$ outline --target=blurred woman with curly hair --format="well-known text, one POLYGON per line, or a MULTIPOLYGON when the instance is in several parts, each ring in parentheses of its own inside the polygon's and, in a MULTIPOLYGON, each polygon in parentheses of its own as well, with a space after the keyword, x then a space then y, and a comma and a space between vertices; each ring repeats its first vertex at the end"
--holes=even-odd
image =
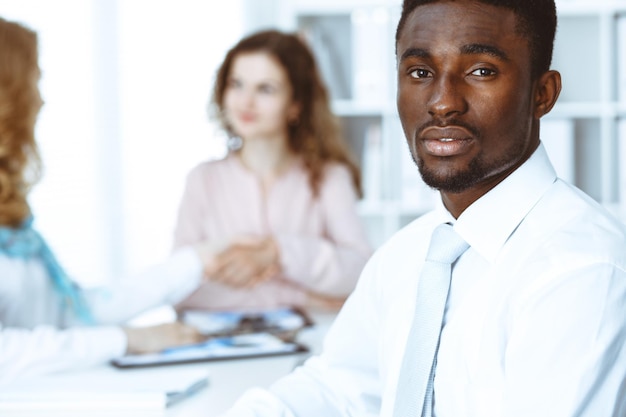
POLYGON ((356 210, 356 204, 361 195, 360 171, 341 134, 339 122, 330 109, 329 94, 322 80, 311 50, 298 35, 274 30, 264 30, 245 37, 229 50, 216 75, 212 101, 215 116, 230 138, 228 155, 223 159, 201 163, 190 172, 179 211, 174 248, 205 241, 212 245, 214 255, 207 261, 206 280, 179 308, 227 309, 244 307, 259 308, 286 306, 337 308, 352 290, 371 250, 356 210))
POLYGON ((176 345, 196 342, 202 338, 196 329, 175 322, 143 328, 124 327, 117 324, 145 310, 168 302, 175 303, 187 296, 202 280, 201 254, 194 248, 183 248, 163 263, 150 268, 117 288, 82 291, 66 274, 43 237, 33 227, 33 217, 27 200, 29 191, 40 175, 40 159, 34 133, 36 120, 42 105, 38 85, 40 76, 37 34, 23 25, 0 18, 0 385, 9 383, 16 378, 105 363, 128 352, 137 353, 156 351, 176 345))

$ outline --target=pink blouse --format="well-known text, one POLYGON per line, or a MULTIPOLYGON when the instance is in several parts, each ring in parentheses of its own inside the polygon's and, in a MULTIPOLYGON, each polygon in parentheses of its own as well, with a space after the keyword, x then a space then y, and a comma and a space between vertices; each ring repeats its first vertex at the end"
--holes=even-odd
POLYGON ((335 306, 353 290, 362 268, 372 252, 362 223, 356 211, 357 196, 348 169, 343 165, 329 164, 325 171, 318 198, 313 197, 304 165, 301 161, 295 163, 275 181, 268 192, 264 193, 259 179, 242 165, 237 156, 231 154, 222 160, 203 162, 190 172, 180 207, 175 234, 175 248, 204 241, 221 244, 241 235, 265 236, 271 234, 280 248, 282 272, 270 280, 250 289, 239 289, 213 282, 205 282, 193 294, 180 304, 179 308, 225 309, 238 308, 266 308, 291 305, 304 307, 315 306, 335 306))

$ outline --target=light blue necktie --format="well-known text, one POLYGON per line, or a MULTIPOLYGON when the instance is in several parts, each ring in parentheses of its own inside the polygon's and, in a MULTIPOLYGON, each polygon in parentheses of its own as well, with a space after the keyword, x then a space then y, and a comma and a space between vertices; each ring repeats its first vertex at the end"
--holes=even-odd
POLYGON ((414 315, 400 372, 394 408, 394 417, 431 417, 433 409, 433 387, 436 364, 436 359, 442 327, 443 317, 450 286, 452 265, 469 246, 453 229, 448 223, 438 226, 433 232, 428 252, 419 281, 414 315))
POLYGON ((0 227, 0 253, 3 253, 10 257, 25 259, 39 258, 46 269, 55 289, 59 294, 64 304, 73 310, 76 316, 85 324, 92 324, 93 320, 88 308, 78 287, 68 276, 58 262, 53 253, 43 238, 37 231, 32 228, 32 218, 28 218, 19 228, 0 227))

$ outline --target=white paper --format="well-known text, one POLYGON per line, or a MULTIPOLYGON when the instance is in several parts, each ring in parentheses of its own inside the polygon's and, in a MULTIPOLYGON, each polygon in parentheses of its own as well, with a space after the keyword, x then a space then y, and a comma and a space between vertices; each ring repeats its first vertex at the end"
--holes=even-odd
POLYGON ((207 371, 195 369, 178 370, 170 368, 159 368, 140 370, 118 370, 107 366, 85 371, 49 375, 23 380, 0 390, 0 415, 4 415, 4 411, 55 410, 121 410, 155 411, 165 409, 167 404, 167 393, 184 391, 196 382, 207 378, 207 371))

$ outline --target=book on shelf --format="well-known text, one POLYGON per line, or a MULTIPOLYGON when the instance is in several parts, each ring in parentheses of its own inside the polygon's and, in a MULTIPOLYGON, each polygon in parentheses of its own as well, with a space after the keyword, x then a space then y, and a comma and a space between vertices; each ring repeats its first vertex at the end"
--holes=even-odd
POLYGON ((422 212, 426 211, 434 207, 437 198, 439 198, 439 193, 435 190, 429 187, 422 179, 420 172, 409 151, 408 146, 402 146, 401 165, 401 187, 400 194, 402 207, 422 212))
POLYGON ((364 202, 377 202, 381 200, 382 196, 383 166, 383 160, 382 135, 380 123, 371 123, 365 130, 363 141, 364 142, 361 168, 363 180, 364 202))
POLYGON ((299 19, 299 31, 313 52, 319 70, 328 90, 330 96, 332 100, 348 99, 352 98, 351 83, 351 69, 349 60, 350 52, 350 24, 348 16, 304 16, 299 19))
POLYGON ((617 66, 618 98, 622 103, 626 103, 626 13, 618 15, 617 20, 617 36, 616 40, 617 44, 617 66))
POLYGON ((620 184, 619 195, 620 214, 622 220, 626 221, 626 116, 620 119, 618 126, 618 154, 619 184, 620 184))
POLYGON ((352 79, 353 85, 353 92, 352 96, 354 100, 364 102, 385 102, 389 92, 389 78, 387 74, 387 67, 393 58, 389 47, 392 43, 389 34, 389 26, 390 20, 389 11, 384 7, 360 7, 354 9, 351 14, 352 42, 352 66, 354 75, 352 79))

